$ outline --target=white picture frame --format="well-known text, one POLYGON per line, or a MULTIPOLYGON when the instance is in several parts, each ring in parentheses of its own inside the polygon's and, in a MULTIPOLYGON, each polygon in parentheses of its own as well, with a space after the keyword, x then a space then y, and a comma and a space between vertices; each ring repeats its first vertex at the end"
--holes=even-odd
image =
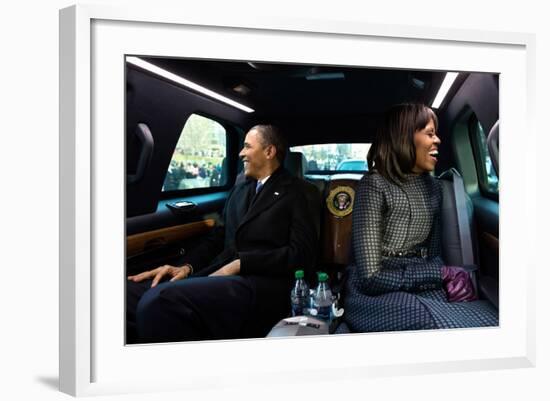
POLYGON ((426 27, 363 24, 356 21, 334 21, 245 15, 239 18, 177 10, 78 5, 60 11, 60 390, 76 396, 134 392, 201 389, 230 386, 244 374, 257 385, 278 379, 288 382, 347 379, 416 373, 447 372, 534 366, 534 280, 535 254, 523 233, 531 231, 536 211, 525 189, 534 184, 534 176, 528 174, 527 149, 514 149, 508 135, 515 130, 523 130, 529 143, 536 143, 531 123, 534 98, 534 34, 435 29, 426 27), (501 274, 500 283, 501 299, 500 328, 364 334, 322 337, 167 344, 125 347, 121 333, 123 329, 124 229, 123 124, 124 54, 138 54, 319 63, 404 68, 480 71, 500 73, 501 159, 501 274), (310 356, 307 367, 287 363, 288 357, 300 351, 310 356), (406 57, 421 49, 438 53, 437 59, 406 57), (364 61, 368 51, 375 55, 374 61, 364 61), (321 356, 314 352, 320 347, 326 350, 321 356), (222 46, 215 41, 222 34, 222 46), (213 356, 220 361, 212 366, 213 356), (261 39, 263 46, 253 45, 261 39))

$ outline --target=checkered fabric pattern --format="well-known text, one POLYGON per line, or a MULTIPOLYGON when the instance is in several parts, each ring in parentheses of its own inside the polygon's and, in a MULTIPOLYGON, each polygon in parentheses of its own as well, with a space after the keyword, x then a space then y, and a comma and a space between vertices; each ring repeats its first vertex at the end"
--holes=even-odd
POLYGON ((353 215, 352 244, 353 258, 349 270, 345 300, 345 320, 351 332, 362 332, 431 329, 457 327, 474 327, 498 325, 498 314, 485 300, 465 303, 449 303, 442 288, 441 268, 444 263, 441 258, 440 217, 442 194, 440 182, 428 174, 408 175, 402 186, 390 183, 375 171, 365 175, 357 187, 353 215), (428 257, 424 259, 419 257, 383 257, 383 251, 408 252, 420 246, 428 247, 428 257))
POLYGON ((437 327, 442 328, 486 327, 498 326, 498 313, 492 305, 487 301, 458 302, 452 303, 447 302, 444 291, 436 291, 437 295, 429 292, 423 293, 418 296, 419 300, 430 312, 437 327))

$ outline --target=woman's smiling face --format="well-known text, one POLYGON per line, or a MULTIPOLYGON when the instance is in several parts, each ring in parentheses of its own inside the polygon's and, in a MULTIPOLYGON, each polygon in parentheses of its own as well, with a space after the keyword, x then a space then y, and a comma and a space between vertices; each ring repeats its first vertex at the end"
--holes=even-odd
POLYGON ((433 119, 431 119, 423 129, 419 130, 414 133, 414 140, 413 138, 416 154, 416 159, 415 164, 412 170, 413 173, 420 174, 426 172, 430 172, 434 170, 439 155, 438 151, 438 147, 441 142, 436 133, 433 119))

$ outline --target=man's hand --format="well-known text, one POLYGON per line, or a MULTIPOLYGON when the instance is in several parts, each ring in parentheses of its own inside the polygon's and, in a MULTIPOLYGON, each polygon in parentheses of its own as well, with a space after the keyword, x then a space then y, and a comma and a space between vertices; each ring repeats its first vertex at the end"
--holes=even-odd
POLYGON ((153 278, 153 281, 151 285, 151 288, 155 287, 160 281, 163 277, 167 276, 171 277, 170 281, 172 282, 186 278, 191 272, 191 267, 187 264, 180 267, 169 265, 164 265, 152 270, 128 277, 129 280, 136 282, 140 282, 147 279, 153 278))
POLYGON ((223 276, 238 275, 240 272, 240 259, 236 259, 222 267, 210 275, 211 276, 223 276))

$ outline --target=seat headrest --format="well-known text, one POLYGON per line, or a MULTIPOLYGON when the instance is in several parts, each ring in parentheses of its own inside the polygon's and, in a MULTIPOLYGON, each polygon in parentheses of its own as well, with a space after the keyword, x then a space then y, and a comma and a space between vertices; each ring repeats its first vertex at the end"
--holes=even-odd
POLYGON ((304 177, 306 162, 305 156, 300 152, 288 152, 286 156, 284 165, 287 170, 294 176, 298 178, 303 179, 304 177))

